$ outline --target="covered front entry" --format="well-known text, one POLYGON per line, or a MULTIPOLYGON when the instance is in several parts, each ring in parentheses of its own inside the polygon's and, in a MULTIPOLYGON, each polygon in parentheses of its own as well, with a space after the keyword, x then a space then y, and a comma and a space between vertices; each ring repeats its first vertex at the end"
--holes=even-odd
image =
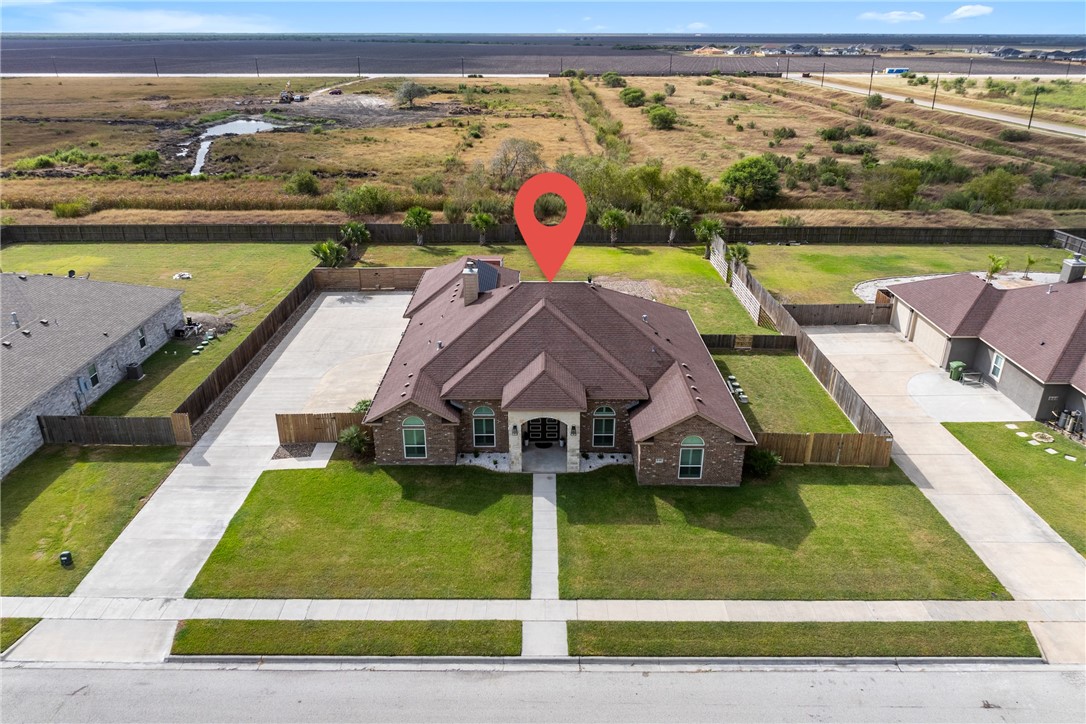
POLYGON ((510 467, 511 471, 536 472, 577 472, 580 468, 579 429, 580 411, 529 411, 509 410, 508 415, 510 450, 510 467))

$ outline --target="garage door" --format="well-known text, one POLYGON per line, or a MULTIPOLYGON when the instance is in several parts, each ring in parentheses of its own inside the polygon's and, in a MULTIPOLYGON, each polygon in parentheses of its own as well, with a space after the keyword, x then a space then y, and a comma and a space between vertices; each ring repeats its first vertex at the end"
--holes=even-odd
POLYGON ((897 330, 907 335, 911 309, 899 299, 893 309, 893 313, 891 321, 891 325, 897 330))
POLYGON ((922 317, 917 316, 913 340, 914 344, 937 365, 942 365, 943 357, 947 343, 947 339, 941 332, 922 317))

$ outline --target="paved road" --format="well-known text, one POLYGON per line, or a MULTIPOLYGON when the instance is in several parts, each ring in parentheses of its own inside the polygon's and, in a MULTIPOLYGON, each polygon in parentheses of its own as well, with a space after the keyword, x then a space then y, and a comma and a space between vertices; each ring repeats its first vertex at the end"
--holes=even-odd
POLYGON ((1083 672, 1040 667, 952 668, 904 671, 876 668, 841 671, 732 671, 701 673, 635 671, 547 672, 276 671, 48 669, 5 670, 1 683, 5 722, 63 721, 67 722, 338 721, 409 721, 520 722, 785 721, 1080 722, 1086 719, 1083 672))
MULTIPOLYGON (((935 109, 983 118, 1016 125, 1027 126, 1028 117, 988 111, 942 102, 936 98, 935 109)), ((1031 128, 1069 135, 1086 137, 1086 127, 1034 119, 1031 128)), ((824 85, 831 88, 863 95, 867 95, 867 90, 827 80, 824 85)), ((879 90, 879 94, 888 99, 898 101, 904 101, 906 95, 879 90)), ((823 85, 821 79, 812 79, 790 78, 790 80, 816 86, 823 85)), ((916 102, 918 107, 932 108, 930 100, 925 103, 922 99, 916 102)))

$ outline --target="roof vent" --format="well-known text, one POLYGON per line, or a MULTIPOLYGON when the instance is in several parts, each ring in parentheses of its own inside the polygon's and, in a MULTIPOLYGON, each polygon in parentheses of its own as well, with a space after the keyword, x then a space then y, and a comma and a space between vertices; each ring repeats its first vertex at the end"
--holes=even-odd
POLYGON ((688 374, 686 374, 686 378, 692 380, 694 380, 693 379, 692 375, 688 374))
POLYGON ((443 349, 443 341, 439 339, 436 343, 437 349, 443 349))
POLYGON ((700 397, 695 397, 696 401, 700 403, 703 403, 703 399, 700 397))
POLYGON ((29 337, 31 334, 30 330, 28 329, 23 329, 22 331, 21 329, 23 335, 29 337))
POLYGON ((647 323, 649 320, 649 318, 647 314, 643 314, 642 317, 643 322, 647 323))
POLYGON ((4 340, 6 341, 0 342, 4 348, 11 348, 13 344, 9 341, 4 340))
POLYGON ((689 369, 689 367, 684 361, 682 364, 681 362, 681 367, 688 369, 689 369))
POLYGON ((27 280, 27 275, 25 274, 18 274, 18 278, 21 280, 27 280))
POLYGON ((11 314, 12 321, 12 325, 16 328, 20 326, 17 314, 13 311, 11 314))
POLYGON ((43 326, 48 326, 49 324, 49 320, 47 319, 41 319, 40 322, 43 326))
POLYGON ((691 384, 690 388, 692 391, 697 392, 698 390, 696 386, 692 385, 691 384))
POLYGON ((1053 292, 1053 285, 1050 284, 1048 287, 1047 294, 1052 294, 1053 292))

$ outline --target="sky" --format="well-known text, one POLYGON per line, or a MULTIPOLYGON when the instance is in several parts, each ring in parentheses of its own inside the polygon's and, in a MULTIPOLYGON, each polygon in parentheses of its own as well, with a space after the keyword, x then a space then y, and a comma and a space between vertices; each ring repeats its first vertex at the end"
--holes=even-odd
POLYGON ((373 2, 352 0, 310 2, 275 0, 189 0, 185 2, 66 0, 0 0, 0 27, 4 32, 221 33, 559 33, 571 34, 644 33, 1045 34, 1086 34, 1086 3, 1081 0, 985 0, 975 3, 906 0, 891 2, 858 0, 826 1, 732 1, 692 2, 667 0, 623 2, 538 2, 507 0, 484 2, 426 1, 373 2))

